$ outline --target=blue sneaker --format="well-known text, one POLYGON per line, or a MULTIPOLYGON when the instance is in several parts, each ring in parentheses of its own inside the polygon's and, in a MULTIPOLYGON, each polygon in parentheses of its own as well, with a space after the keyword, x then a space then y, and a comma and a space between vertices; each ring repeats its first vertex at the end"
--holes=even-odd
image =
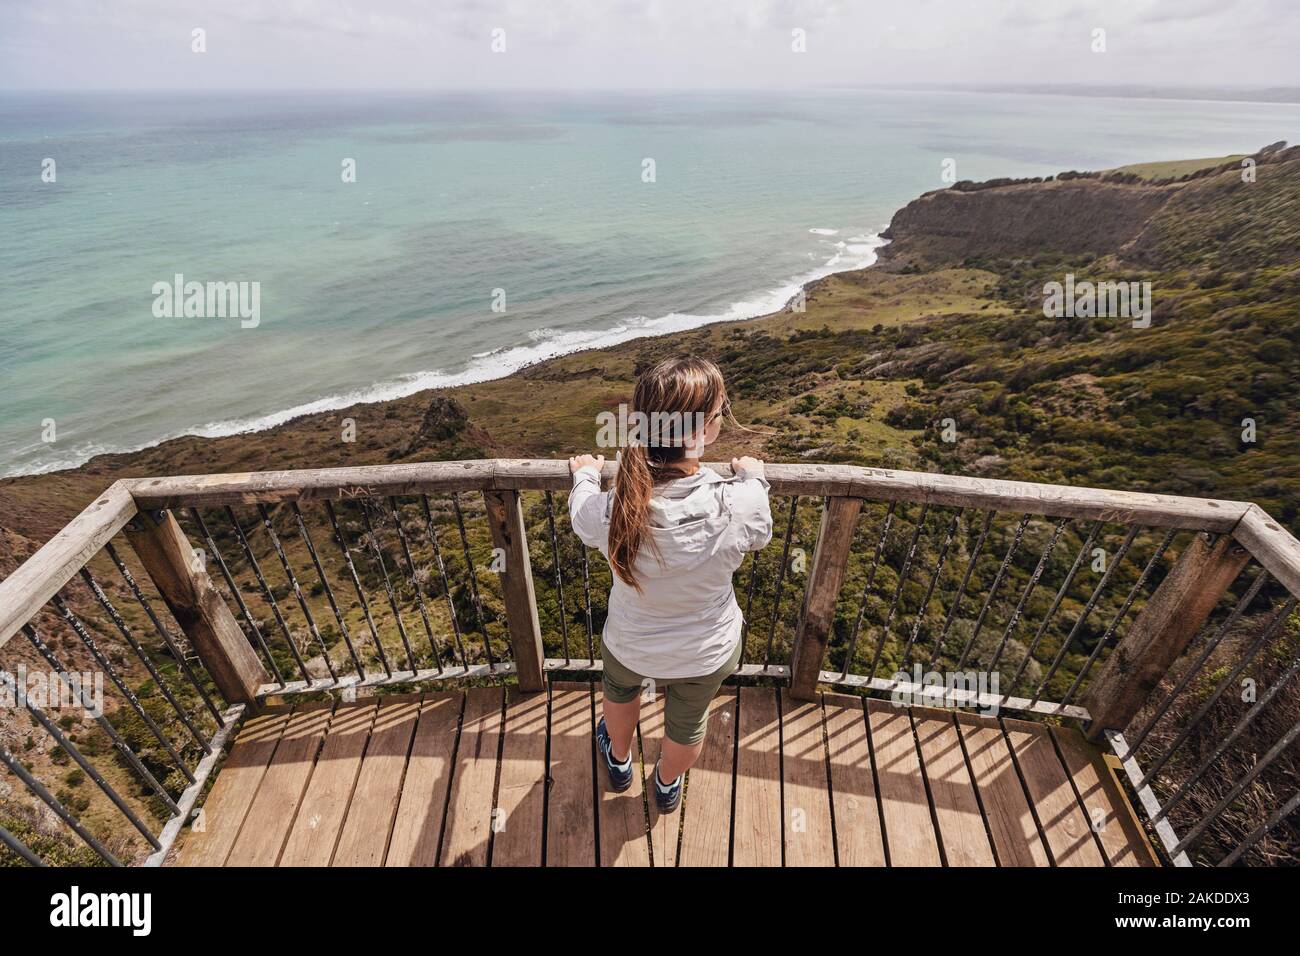
POLYGON ((659 764, 656 763, 653 775, 654 792, 656 805, 661 814, 669 814, 675 811, 679 806, 682 794, 684 775, 677 777, 669 786, 661 783, 659 773, 659 764))
POLYGON ((596 729, 596 737, 609 777, 611 788, 614 792, 624 792, 631 786, 633 775, 633 760, 630 752, 625 762, 619 763, 612 757, 612 743, 606 727, 605 719, 602 717, 596 729))

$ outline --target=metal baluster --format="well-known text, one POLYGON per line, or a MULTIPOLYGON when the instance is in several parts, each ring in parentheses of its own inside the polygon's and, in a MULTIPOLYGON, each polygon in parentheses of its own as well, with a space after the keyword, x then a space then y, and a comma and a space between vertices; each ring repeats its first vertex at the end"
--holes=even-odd
POLYGON ((324 663, 332 680, 337 683, 338 677, 331 660, 329 650, 315 622, 314 617, 307 602, 294 572, 272 523, 270 513, 264 504, 258 504, 258 510, 265 530, 280 561, 288 582, 306 621, 309 632, 320 646, 324 663))
POLYGON ((1173 755, 1228 688, 1235 685, 1240 675, 1255 658, 1295 608, 1298 599, 1292 597, 1276 612, 1228 675, 1224 677, 1192 717, 1184 723, 1183 728, 1160 756, 1152 763, 1135 789, 1139 789, 1150 784, 1173 755))
POLYGON ((556 528, 552 492, 546 489, 544 496, 547 512, 548 527, 552 546, 554 566, 559 613, 566 666, 571 662, 565 603, 564 584, 560 548, 556 528))
POLYGON ((415 594, 417 605, 430 645, 437 671, 441 675, 444 671, 442 660, 430 622, 426 605, 407 537, 403 528, 396 498, 391 495, 388 500, 391 517, 399 540, 401 552, 409 578, 410 585, 415 594))
POLYGON ((165 682, 145 650, 136 639, 127 624, 88 569, 84 566, 78 571, 81 578, 113 622, 115 626, 140 660, 157 686, 161 695, 173 709, 183 725, 206 755, 211 749, 203 736, 193 724, 180 703, 165 682))
POLYGON ((178 806, 163 786, 144 765, 108 719, 80 685, 70 679, 70 673, 31 624, 24 624, 22 630, 39 654, 43 657, 60 680, 82 707, 96 722, 109 738, 116 750, 166 805, 174 815, 180 812, 178 806))
POLYGON ((461 631, 448 575, 433 520, 427 495, 421 495, 422 510, 426 521, 426 534, 431 544, 448 608, 449 617, 452 625, 454 641, 463 667, 468 669, 468 663, 462 639, 461 631))
POLYGON ((490 666, 494 666, 496 662, 491 648, 489 636, 485 624, 477 579, 476 569, 471 555, 462 512, 457 492, 452 492, 451 498, 471 587, 471 594, 479 630, 482 636, 487 659, 490 666))
POLYGON ((931 650, 930 661, 934 662, 939 658, 957 612, 965 596, 969 582, 988 535, 995 512, 987 511, 975 544, 973 548, 960 584, 947 613, 943 629, 937 637, 931 650))
POLYGON ((1113 561, 1109 564, 1061 646, 1052 663, 1039 685, 1031 701, 1031 706, 1039 701, 1048 684, 1063 661, 1074 639, 1104 591, 1113 573, 1118 569, 1137 535, 1139 528, 1135 526, 1129 529, 1113 561))
POLYGON ((1162 557, 1176 535, 1177 530, 1169 530, 1166 535, 1149 560, 1138 580, 1130 590, 1124 603, 1095 646, 1061 701, 1062 704, 1069 704, 1087 676, 1104 647, 1108 645, 1116 629, 1131 607, 1137 595, 1144 586, 1155 566, 1162 557))
POLYGON ((745 609, 742 618, 741 649, 742 647, 741 665, 748 663, 748 654, 747 637, 749 628, 751 611, 758 579, 758 565, 761 551, 753 551, 751 555, 749 570, 749 582, 747 592, 745 609))
MULTIPOLYGON (((1183 782, 1176 793, 1166 802, 1151 821, 1156 824, 1162 819, 1191 792, 1192 787, 1244 732, 1259 714, 1300 671, 1300 656, 1296 656, 1278 679, 1254 704, 1242 717, 1227 736, 1221 740, 1212 753, 1206 758, 1192 775, 1183 782)), ((1299 724, 1282 739, 1289 745, 1300 731, 1299 724)), ((1268 765, 1262 758, 1251 771, 1256 773, 1268 765)), ((1267 756, 1269 761, 1277 755, 1267 756)))
POLYGON ((350 633, 333 592, 322 563, 316 550, 297 502, 290 502, 290 507, 294 515, 299 533, 306 547, 319 580, 339 629, 353 665, 359 679, 365 680, 366 676, 365 671, 353 644, 350 633))
POLYGON ((877 572, 896 508, 896 502, 890 502, 883 520, 872 562, 865 581, 857 613, 844 660, 844 665, 841 675, 841 682, 846 678, 855 655, 856 645, 865 613, 867 601, 877 572))
POLYGON ((764 658, 764 667, 769 667, 776 628, 778 623, 783 587, 788 565, 788 558, 798 504, 799 496, 795 495, 791 499, 786 531, 783 545, 781 565, 775 585, 773 611, 764 658))
POLYGON ((98 855, 111 866, 119 867, 123 864, 87 830, 83 827, 71 813, 22 765, 4 745, 0 742, 0 762, 6 766, 40 799, 98 855))
POLYGON ((412 646, 400 612, 399 604, 383 556, 377 535, 370 520, 368 502, 364 499, 359 499, 356 504, 362 516, 363 526, 371 546, 372 555, 381 573, 388 601, 398 628, 400 640, 407 656, 410 671, 413 675, 417 670, 412 646))
POLYGON ((965 509, 961 508, 954 513, 949 524, 924 597, 919 605, 911 633, 902 654, 901 663, 906 666, 914 645, 919 636, 924 616, 933 595, 935 588, 943 569, 958 526, 965 509))
POLYGON ((46 867, 45 863, 38 857, 12 833, 0 825, 0 842, 8 847, 33 867, 46 867))
POLYGON ((1129 753, 1137 753, 1154 728, 1185 689, 1211 655, 1219 646, 1229 631, 1253 601, 1270 577, 1266 569, 1261 568, 1250 587, 1238 602, 1231 613, 1220 626, 1213 637, 1205 646, 1192 664, 1186 668, 1176 684, 1129 746, 1129 753))
POLYGON ((324 503, 335 540, 340 550, 360 604, 380 661, 387 677, 391 678, 393 673, 373 619, 370 609, 369 600, 353 563, 349 546, 338 521, 332 502, 327 499, 324 503))
POLYGON ((1233 851, 1217 865, 1223 867, 1232 866, 1267 833, 1292 814, 1300 805, 1300 791, 1297 791, 1287 802, 1268 817, 1266 821, 1249 834, 1233 851))
POLYGON ((73 697, 107 735, 117 751, 166 804, 173 813, 179 812, 176 804, 167 792, 126 743, 101 710, 88 695, 79 682, 71 680, 70 673, 58 659, 46 642, 42 639, 31 624, 24 624, 22 631, 73 697))
POLYGON ((1297 722, 1261 757, 1255 762, 1247 772, 1201 821, 1187 833, 1170 855, 1175 856, 1196 846, 1206 830, 1259 776, 1275 759, 1292 745, 1300 736, 1300 722, 1297 722))
POLYGON ((287 623, 257 561, 247 538, 231 506, 226 506, 225 511, 245 558, 253 572, 267 602, 273 613, 274 618, 285 637, 287 644, 305 682, 310 685, 312 680, 287 623))
POLYGON ((1022 542, 1024 534, 1031 517, 1026 514, 1017 525, 1015 533, 988 593, 977 619, 971 635, 962 652, 955 669, 959 671, 963 668, 977 640, 988 612, 1010 565, 1022 542))
POLYGON ((1087 536, 1062 584, 1055 595, 1053 602, 1040 624, 1023 658, 1008 687, 1008 693, 1004 698, 1009 697, 1018 685, 1025 671, 1069 589, 1087 554, 1089 554, 1097 533, 1104 523, 1098 519, 1091 526, 1087 536))
POLYGON ((881 636, 876 646, 872 661, 866 675, 874 678, 896 611, 900 605, 902 591, 915 556, 920 538, 923 533, 930 505, 927 501, 923 505, 899 574, 893 598, 881 631, 881 636))
POLYGON ((1062 519, 1057 524, 1029 580, 1026 585, 1018 602, 1004 629, 1004 633, 987 668, 989 672, 996 671, 1002 655, 1020 620, 1027 602, 1042 576, 1058 542, 1068 523, 1068 519, 1062 519))
POLYGON ((228 566, 200 513, 196 508, 190 508, 188 512, 198 528, 209 550, 213 553, 228 589, 276 680, 282 688, 287 685, 284 677, 262 634, 260 627, 247 606, 228 566))
POLYGON ((51 599, 52 603, 82 641, 102 669, 119 691, 127 700, 136 714, 146 726, 175 763, 177 767, 189 782, 193 783, 195 779, 182 757, 156 723, 144 709, 138 698, 117 672, 95 643, 89 632, 60 596, 56 594, 51 599))
POLYGON ((0 669, 0 683, 15 695, 15 700, 23 705, 34 720, 44 728, 81 769, 99 788, 145 838, 156 851, 161 845, 149 829, 103 777, 86 759, 79 749, 41 709, 31 702, 24 690, 19 689, 16 682, 10 674, 0 669))
POLYGON ((581 544, 585 619, 589 657, 589 663, 594 664, 595 658, 593 618, 592 613, 589 566, 588 550, 585 544, 581 544))
POLYGON ((115 565, 139 604, 144 610, 181 670, 186 676, 208 710, 219 723, 223 720, 221 713, 189 664, 183 652, 174 642, 169 632, 163 625, 124 562, 118 555, 111 542, 107 542, 104 549, 115 565))

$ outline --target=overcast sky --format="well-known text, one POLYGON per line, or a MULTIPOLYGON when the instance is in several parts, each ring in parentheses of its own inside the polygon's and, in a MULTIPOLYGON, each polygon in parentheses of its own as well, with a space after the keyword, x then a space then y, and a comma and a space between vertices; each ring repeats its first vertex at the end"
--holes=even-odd
POLYGON ((754 0, 205 0, 0 0, 0 89, 467 88, 786 88, 884 84, 1131 84, 1173 86, 1300 86, 1300 0, 754 0), (191 52, 193 29, 206 30, 206 53, 191 52), (791 50, 795 29, 806 31, 806 53, 791 50), (505 53, 491 52, 495 29, 504 30, 505 53), (1093 52, 1095 29, 1105 30, 1105 53, 1093 52))

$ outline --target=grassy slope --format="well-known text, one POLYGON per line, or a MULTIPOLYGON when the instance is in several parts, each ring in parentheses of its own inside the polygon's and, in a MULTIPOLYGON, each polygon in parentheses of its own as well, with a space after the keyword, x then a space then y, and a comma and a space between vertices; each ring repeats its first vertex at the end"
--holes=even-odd
POLYGON ((1132 164, 1116 168, 1106 172, 1130 173, 1146 180, 1162 180, 1176 178, 1231 162, 1239 163, 1247 154, 1235 154, 1227 156, 1208 158, 1132 164))

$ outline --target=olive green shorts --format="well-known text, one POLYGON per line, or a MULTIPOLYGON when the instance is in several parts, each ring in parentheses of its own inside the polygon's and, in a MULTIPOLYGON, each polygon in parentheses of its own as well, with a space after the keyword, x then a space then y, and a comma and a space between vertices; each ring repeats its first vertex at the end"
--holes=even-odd
POLYGON ((735 649, 727 661, 713 673, 698 677, 674 678, 647 678, 632 671, 617 661, 607 649, 603 649, 603 689, 605 698, 613 703, 628 703, 644 692, 662 690, 665 694, 665 734, 670 740, 685 746, 695 745, 703 739, 707 729, 709 705, 725 679, 736 671, 741 659, 742 643, 738 641, 735 649))

